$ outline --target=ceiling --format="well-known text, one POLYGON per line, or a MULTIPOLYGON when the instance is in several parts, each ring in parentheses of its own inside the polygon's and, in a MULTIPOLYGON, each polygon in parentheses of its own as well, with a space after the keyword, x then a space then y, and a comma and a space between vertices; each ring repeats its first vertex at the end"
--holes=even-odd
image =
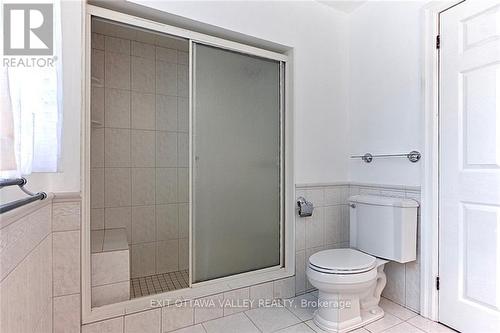
POLYGON ((323 4, 341 11, 346 13, 350 13, 368 1, 350 0, 343 0, 338 1, 330 0, 319 0, 319 2, 323 4))

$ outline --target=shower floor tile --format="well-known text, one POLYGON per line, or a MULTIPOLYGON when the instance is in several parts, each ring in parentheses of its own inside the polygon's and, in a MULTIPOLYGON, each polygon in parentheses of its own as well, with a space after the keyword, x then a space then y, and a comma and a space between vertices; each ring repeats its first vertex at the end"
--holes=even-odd
POLYGON ((154 275, 142 277, 132 278, 130 284, 130 294, 131 298, 143 297, 148 295, 161 293, 174 290, 185 288, 189 286, 189 277, 187 269, 182 271, 178 271, 166 273, 162 273, 154 275))

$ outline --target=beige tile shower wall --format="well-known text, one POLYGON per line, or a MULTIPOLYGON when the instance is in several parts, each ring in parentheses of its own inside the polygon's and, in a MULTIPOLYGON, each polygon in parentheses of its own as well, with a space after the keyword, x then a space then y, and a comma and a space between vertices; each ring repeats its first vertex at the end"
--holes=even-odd
POLYGON ((126 227, 131 259, 131 276, 136 277, 187 269, 188 265, 188 55, 188 42, 100 22, 93 25, 92 42, 92 124, 91 147, 91 224, 93 230, 126 227))
MULTIPOLYGON (((325 249, 345 247, 349 247, 349 212, 347 201, 349 196, 359 194, 370 194, 395 197, 404 197, 413 199, 420 202, 420 189, 413 187, 376 185, 346 184, 315 186, 296 186, 296 197, 303 196, 308 200, 313 202, 315 209, 312 218, 301 218, 296 215, 296 293, 300 294, 313 288, 308 282, 305 274, 308 258, 317 251, 325 249)), ((388 263, 385 267, 387 278, 387 284, 383 292, 383 296, 397 303, 420 313, 420 208, 418 211, 417 260, 411 263, 401 264, 393 262, 388 263)))

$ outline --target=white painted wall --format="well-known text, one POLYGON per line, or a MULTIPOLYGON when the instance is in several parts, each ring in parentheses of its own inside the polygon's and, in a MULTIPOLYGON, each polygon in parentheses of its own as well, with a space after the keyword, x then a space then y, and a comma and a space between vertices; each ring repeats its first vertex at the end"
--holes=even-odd
MULTIPOLYGON (((423 140, 422 61, 422 8, 426 1, 373 1, 365 4, 350 14, 350 66, 349 133, 351 154, 408 152, 412 150, 423 150, 423 140)), ((411 163, 405 158, 375 159, 370 165, 357 159, 349 161, 350 181, 389 184, 420 185, 420 171, 422 163, 411 163)))
POLYGON ((366 3, 348 15, 314 2, 196 2, 128 0, 138 4, 255 37, 294 47, 294 96, 296 120, 295 131, 296 163, 296 183, 306 183, 343 181, 347 180, 380 184, 420 185, 420 175, 421 163, 414 164, 403 158, 379 159, 370 164, 348 158, 349 155, 367 152, 377 153, 408 152, 413 149, 422 151, 423 146, 421 51, 421 10, 427 1, 374 1, 366 3))
MULTIPOLYGON (((295 130, 295 171, 297 183, 331 182, 348 180, 374 183, 420 185, 420 163, 411 164, 405 159, 376 160, 372 165, 349 159, 348 155, 368 152, 406 152, 412 149, 422 150, 421 49, 421 9, 425 1, 396 2, 374 1, 365 4, 348 15, 314 1, 294 2, 195 2, 132 0, 138 4, 258 38, 293 47, 295 130)), ((80 123, 83 73, 81 64, 82 44, 82 3, 74 1, 63 1, 64 114, 62 172, 53 174, 34 174, 29 177, 29 188, 34 191, 71 192, 80 190, 80 123)), ((17 189, 3 189, 2 201, 18 195, 17 189)))
MULTIPOLYGON (((66 0, 61 2, 62 26, 63 90, 63 122, 60 173, 34 173, 26 177, 28 181, 27 188, 34 192, 42 191, 49 192, 80 192, 80 136, 82 87, 83 79, 82 63, 83 41, 82 23, 84 6, 83 2, 66 0)), ((14 199, 26 197, 17 187, 2 188, 1 197, 1 202, 8 202, 14 199)))
POLYGON ((345 181, 348 176, 347 164, 348 146, 346 141, 348 132, 347 119, 347 84, 348 66, 347 15, 314 1, 298 2, 230 1, 195 1, 191 2, 134 0, 132 2, 201 22, 273 42, 293 47, 294 76, 295 142, 295 165, 296 183, 303 183, 345 181))

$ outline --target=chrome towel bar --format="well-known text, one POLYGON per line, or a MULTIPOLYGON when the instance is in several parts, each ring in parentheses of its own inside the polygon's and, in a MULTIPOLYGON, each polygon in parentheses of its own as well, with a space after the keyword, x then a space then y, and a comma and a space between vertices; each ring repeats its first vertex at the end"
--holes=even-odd
POLYGON ((21 190, 29 196, 29 197, 21 199, 11 202, 0 205, 0 214, 7 212, 14 209, 25 205, 38 200, 44 200, 48 195, 44 192, 33 193, 25 188, 24 187, 28 181, 24 178, 6 179, 0 179, 0 189, 7 186, 13 186, 17 185, 21 190))
POLYGON ((40 200, 44 200, 47 196, 44 192, 40 192, 26 198, 17 200, 12 202, 1 205, 0 206, 0 214, 2 214, 35 201, 40 200))
POLYGON ((24 178, 16 178, 14 179, 0 179, 0 189, 7 186, 13 186, 15 185, 20 186, 24 186, 27 182, 28 181, 24 178))
POLYGON ((412 151, 408 153, 390 154, 375 154, 367 153, 363 155, 352 155, 351 158, 361 158, 364 162, 369 163, 373 162, 373 158, 377 158, 382 157, 380 158, 395 157, 407 157, 410 162, 415 163, 419 161, 421 157, 421 153, 417 151, 412 151))

